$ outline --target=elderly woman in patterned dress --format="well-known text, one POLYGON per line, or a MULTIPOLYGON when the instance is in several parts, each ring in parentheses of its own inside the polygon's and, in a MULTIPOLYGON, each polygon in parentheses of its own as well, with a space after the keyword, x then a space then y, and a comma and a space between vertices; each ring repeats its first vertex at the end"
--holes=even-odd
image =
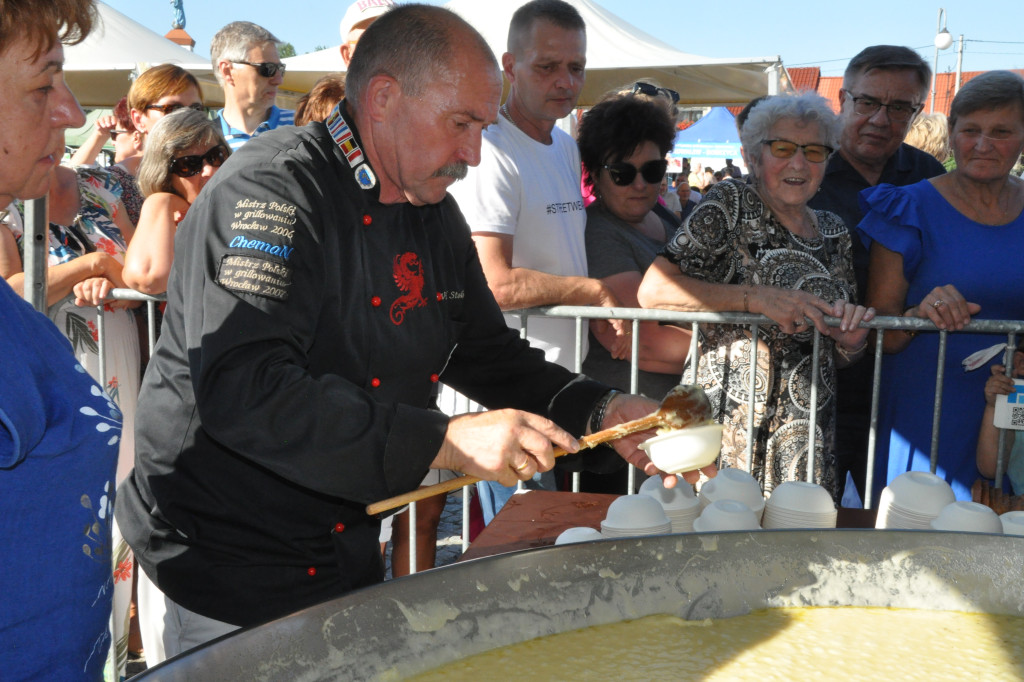
POLYGON ((804 480, 807 474, 813 327, 825 335, 820 350, 813 478, 839 500, 842 490, 836 478, 833 387, 836 367, 858 360, 865 350, 867 332, 858 323, 872 319, 875 311, 854 305, 855 283, 852 268, 850 235, 838 215, 806 207, 824 179, 825 163, 838 141, 839 122, 823 98, 811 93, 766 98, 753 107, 741 130, 744 158, 753 175, 749 184, 732 178, 715 184, 645 274, 638 296, 641 306, 688 311, 736 311, 763 314, 778 324, 758 327, 753 463, 747 461, 746 449, 749 402, 751 337, 747 326, 715 325, 702 328, 702 352, 696 378, 711 398, 718 420, 724 424, 723 464, 744 469, 749 467, 767 494, 785 480, 804 480), (839 326, 830 328, 823 322, 826 315, 842 318, 839 326))

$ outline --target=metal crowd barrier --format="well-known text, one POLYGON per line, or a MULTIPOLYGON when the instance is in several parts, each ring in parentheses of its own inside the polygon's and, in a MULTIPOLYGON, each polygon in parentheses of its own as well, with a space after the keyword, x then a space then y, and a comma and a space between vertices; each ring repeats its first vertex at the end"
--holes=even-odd
MULTIPOLYGON (((629 391, 638 392, 639 325, 641 321, 654 321, 691 326, 692 332, 688 369, 681 379, 696 368, 699 357, 698 324, 748 325, 752 338, 750 407, 747 434, 747 468, 752 468, 754 433, 753 429, 757 348, 757 334, 760 327, 775 325, 768 317, 749 313, 683 312, 664 310, 575 306, 551 306, 508 312, 520 319, 521 335, 527 336, 530 317, 571 318, 575 320, 576 332, 574 365, 577 372, 581 370, 589 319, 624 319, 632 322, 632 355, 629 391)), ((950 333, 1005 334, 1008 347, 1003 359, 1009 375, 1011 371, 1013 350, 1016 346, 1017 335, 1024 334, 1024 321, 990 320, 973 320, 960 332, 939 331, 930 321, 900 317, 879 317, 861 325, 878 331, 877 347, 881 348, 885 332, 891 330, 905 330, 940 334, 936 371, 931 450, 931 468, 934 473, 937 465, 939 432, 947 338, 950 333)), ((871 411, 865 491, 861 491, 865 509, 870 509, 877 431, 880 380, 884 354, 876 352, 874 356, 871 411)), ((814 433, 818 395, 820 333, 814 328, 809 433, 814 433)), ((145 301, 149 307, 149 335, 151 356, 155 337, 155 319, 152 308, 165 297, 150 296, 128 289, 115 289, 112 296, 118 299, 145 301)), ((462 492, 462 550, 468 550, 470 487, 463 487, 462 492)), ((410 557, 413 573, 416 565, 416 503, 410 505, 410 557)), ((1004 449, 1006 430, 1000 429, 996 481, 1002 480, 1007 464, 1004 449)), ((101 376, 105 370, 105 345, 102 307, 99 307, 98 323, 101 376)), ((808 449, 807 480, 814 483, 815 438, 809 438, 808 449)), ((635 469, 630 466, 626 494, 631 494, 635 488, 635 469)), ((831 327, 839 326, 839 318, 825 317, 826 324, 831 327)), ((573 491, 579 491, 579 473, 573 475, 573 491)))

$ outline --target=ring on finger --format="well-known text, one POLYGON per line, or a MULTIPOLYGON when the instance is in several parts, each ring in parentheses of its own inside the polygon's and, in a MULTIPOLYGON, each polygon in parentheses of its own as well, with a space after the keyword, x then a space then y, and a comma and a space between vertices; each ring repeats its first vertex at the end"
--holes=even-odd
POLYGON ((529 465, 529 459, 519 465, 514 467, 514 471, 521 473, 527 469, 529 465))
POLYGON ((938 308, 944 305, 945 305, 945 301, 941 299, 938 299, 932 303, 932 306, 937 309, 938 308))

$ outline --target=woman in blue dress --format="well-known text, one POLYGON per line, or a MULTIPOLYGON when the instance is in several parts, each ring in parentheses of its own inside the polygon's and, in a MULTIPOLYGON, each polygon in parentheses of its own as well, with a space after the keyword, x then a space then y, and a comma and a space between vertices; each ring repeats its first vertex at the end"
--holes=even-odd
MULTIPOLYGON (((1008 71, 992 71, 977 77, 964 86, 953 101, 949 117, 950 141, 957 168, 950 173, 906 187, 881 185, 862 192, 860 199, 866 214, 858 229, 871 247, 867 302, 881 314, 929 319, 942 330, 961 330, 972 318, 1024 320, 1024 181, 1009 174, 1024 148, 1024 79, 1008 71)), ((883 366, 874 488, 876 498, 884 484, 908 470, 929 470, 939 335, 887 331, 884 337, 884 352, 898 354, 886 360, 883 366)), ((982 334, 949 334, 947 347, 936 473, 951 484, 958 499, 971 500, 970 486, 979 477, 975 461, 975 441, 983 411, 979 399, 989 372, 964 373, 959 363, 968 355, 999 340, 982 334)))

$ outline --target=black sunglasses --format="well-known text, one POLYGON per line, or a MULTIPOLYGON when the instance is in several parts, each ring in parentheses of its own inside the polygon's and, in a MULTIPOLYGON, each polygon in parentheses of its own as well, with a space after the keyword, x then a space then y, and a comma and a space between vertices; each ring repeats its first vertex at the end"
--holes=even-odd
POLYGON ((659 184, 665 175, 668 163, 665 159, 647 161, 639 169, 631 164, 624 162, 602 165, 603 169, 607 170, 614 184, 621 186, 631 185, 639 172, 647 184, 659 184))
POLYGON ((151 104, 145 106, 145 110, 156 110, 166 115, 180 109, 187 108, 197 111, 202 112, 204 111, 204 106, 200 103, 187 104, 175 103, 170 103, 165 105, 151 104))
POLYGON ((131 131, 123 130, 118 130, 109 130, 109 134, 111 141, 116 141, 118 136, 122 134, 127 134, 131 131))
POLYGON ((191 155, 172 159, 169 165, 170 172, 182 177, 190 177, 194 176, 202 171, 204 164, 208 164, 213 167, 219 167, 225 162, 230 152, 222 145, 218 144, 202 155, 191 155))
POLYGON ((787 159, 793 157, 799 149, 802 151, 806 160, 812 163, 820 163, 825 162, 834 151, 830 146, 819 144, 809 144, 801 145, 787 140, 779 139, 772 139, 770 140, 762 140, 761 144, 768 146, 772 156, 782 159, 787 159))
POLYGON ((673 104, 678 104, 680 96, 678 92, 670 89, 658 87, 646 82, 638 81, 633 84, 631 91, 634 94, 641 94, 653 97, 661 95, 671 99, 673 104))
POLYGON ((266 62, 254 63, 243 61, 235 61, 234 63, 247 65, 255 68, 259 76, 266 78, 273 78, 279 71, 282 75, 286 72, 287 65, 283 63, 266 62))

